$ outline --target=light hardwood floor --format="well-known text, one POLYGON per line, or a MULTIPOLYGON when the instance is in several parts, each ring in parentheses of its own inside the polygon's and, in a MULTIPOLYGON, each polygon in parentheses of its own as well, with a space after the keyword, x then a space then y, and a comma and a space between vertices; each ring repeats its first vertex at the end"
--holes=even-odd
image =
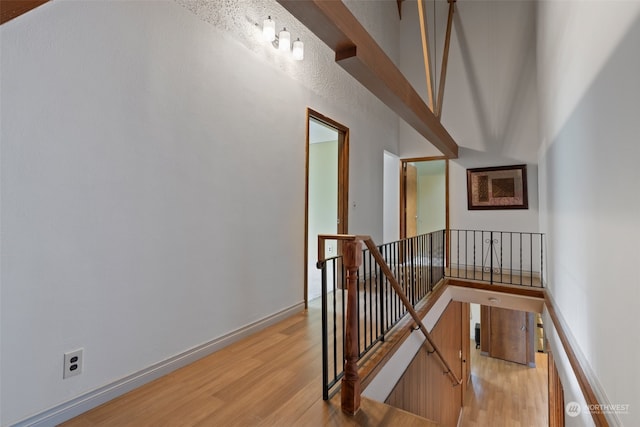
MULTIPOLYGON (((419 426, 432 427, 436 425, 428 420, 378 402, 363 399, 361 412, 354 417, 345 416, 339 408, 339 393, 327 403, 321 400, 321 337, 319 301, 314 301, 309 309, 226 348, 83 414, 63 424, 67 427, 110 426, 124 427, 129 426, 280 426, 419 426)), ((472 381, 464 414, 463 426, 546 426, 546 355, 537 355, 538 368, 532 369, 500 361, 488 362, 475 353, 472 357, 472 381)))
POLYGON ((471 343, 471 381, 469 385, 464 408, 461 426, 468 427, 502 426, 507 427, 539 427, 548 426, 547 381, 547 355, 542 353, 535 353, 536 367, 532 368, 522 365, 480 355, 480 350, 475 348, 475 342, 471 343))
POLYGON ((344 416, 339 407, 339 394, 329 402, 322 401, 321 373, 321 314, 319 301, 314 301, 309 309, 183 368, 64 423, 64 427, 107 426, 314 426, 322 425, 345 426, 419 426, 432 427, 436 425, 424 419, 381 403, 363 399, 361 412, 354 417, 344 416))

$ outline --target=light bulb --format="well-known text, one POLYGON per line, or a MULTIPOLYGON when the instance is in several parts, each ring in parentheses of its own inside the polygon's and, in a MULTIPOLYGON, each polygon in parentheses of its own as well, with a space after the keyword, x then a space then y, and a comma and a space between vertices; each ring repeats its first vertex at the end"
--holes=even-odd
POLYGON ((271 42, 275 40, 275 21, 271 19, 269 15, 268 19, 264 20, 263 25, 263 37, 265 41, 271 42))
POLYGON ((293 43, 293 58, 296 60, 303 60, 304 56, 304 45, 302 41, 301 42, 299 38, 293 43))
POLYGON ((291 38, 290 33, 286 30, 286 26, 279 34, 279 50, 287 52, 290 51, 291 47, 291 38))

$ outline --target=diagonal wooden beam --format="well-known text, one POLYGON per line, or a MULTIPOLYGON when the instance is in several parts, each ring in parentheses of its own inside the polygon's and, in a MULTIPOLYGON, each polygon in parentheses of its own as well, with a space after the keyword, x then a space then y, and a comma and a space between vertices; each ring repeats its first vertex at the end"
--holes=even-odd
POLYGON ((397 5, 399 16, 400 21, 402 18, 402 2, 405 0, 397 0, 397 5))
POLYGON ((336 53, 336 62, 437 148, 448 158, 458 158, 458 146, 451 136, 421 98, 406 78, 344 4, 340 1, 304 0, 278 0, 278 2, 336 53))
POLYGON ((50 0, 0 0, 0 25, 37 7, 49 1, 50 0))
POLYGON ((456 0, 449 0, 449 7, 447 24, 446 35, 441 68, 437 102, 434 112, 439 121, 441 118, 445 84, 446 80, 449 51, 450 43, 451 31, 456 0))
POLYGON ((433 79, 431 75, 431 68, 430 53, 426 15, 424 11, 423 0, 417 0, 421 36, 423 56, 425 71, 427 88, 428 104, 432 112, 436 110, 435 109, 433 94, 433 79))

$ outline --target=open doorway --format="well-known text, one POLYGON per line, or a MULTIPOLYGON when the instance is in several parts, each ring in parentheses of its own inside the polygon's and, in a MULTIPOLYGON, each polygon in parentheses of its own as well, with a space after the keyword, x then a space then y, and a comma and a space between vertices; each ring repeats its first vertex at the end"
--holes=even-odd
MULTIPOLYGON (((305 266, 304 289, 305 307, 310 300, 321 296, 321 273, 316 267, 318 256, 317 234, 346 234, 348 229, 348 128, 315 111, 308 109, 307 122, 306 195, 305 224, 305 266)), ((336 241, 328 241, 325 247, 325 257, 329 258, 339 255, 340 247, 336 241)))
POLYGON ((402 175, 400 185, 400 237, 405 238, 449 228, 448 177, 448 160, 443 157, 432 157, 430 158, 402 159, 401 163, 402 175))

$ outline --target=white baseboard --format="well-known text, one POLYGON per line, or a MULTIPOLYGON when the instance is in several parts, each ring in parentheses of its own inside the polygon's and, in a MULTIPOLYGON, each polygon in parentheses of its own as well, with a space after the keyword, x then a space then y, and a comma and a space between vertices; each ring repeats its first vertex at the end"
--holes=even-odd
POLYGON ((152 366, 78 397, 14 424, 13 427, 52 427, 83 413, 143 385, 191 363, 282 320, 294 315, 304 309, 304 301, 296 304, 206 343, 160 362, 152 366))

